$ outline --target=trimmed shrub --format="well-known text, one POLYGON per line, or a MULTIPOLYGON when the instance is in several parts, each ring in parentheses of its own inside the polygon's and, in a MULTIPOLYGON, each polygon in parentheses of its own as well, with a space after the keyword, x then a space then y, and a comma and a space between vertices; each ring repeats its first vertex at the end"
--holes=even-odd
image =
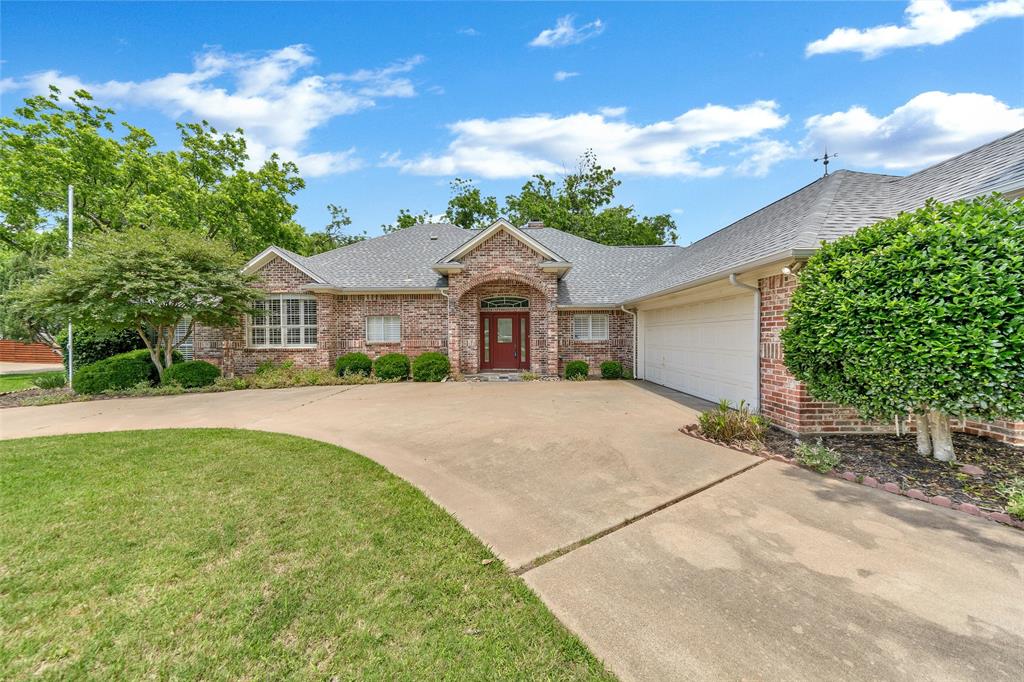
MULTIPOLYGON (((122 353, 145 348, 145 344, 135 330, 130 329, 112 332, 99 332, 75 325, 74 329, 73 348, 75 367, 79 368, 122 353)), ((61 348, 66 350, 67 344, 67 331, 65 326, 57 335, 55 340, 61 348)), ((65 351, 63 361, 66 371, 67 365, 67 360, 65 351)))
POLYGON ((760 442, 767 426, 767 421, 759 415, 751 414, 745 401, 741 401, 735 410, 731 408, 729 400, 722 400, 714 410, 703 412, 698 416, 698 423, 701 433, 708 438, 727 443, 738 441, 743 442, 753 441, 760 442))
POLYGON ((1024 478, 1016 478, 1000 486, 999 490, 1006 498, 1005 510, 1008 514, 1020 520, 1024 520, 1024 478))
POLYGON ((601 376, 605 379, 619 379, 623 377, 623 368, 621 363, 616 361, 607 361, 600 364, 601 376))
POLYGON ((410 369, 409 361, 406 355, 399 353, 389 353, 381 356, 377 358, 373 365, 373 369, 375 374, 378 379, 386 381, 399 380, 404 380, 408 378, 410 369))
POLYGON ((77 393, 88 394, 95 394, 111 390, 123 390, 131 388, 142 382, 153 383, 152 377, 157 371, 145 349, 119 354, 78 368, 73 377, 73 388, 77 393))
POLYGON ((841 460, 841 455, 834 450, 824 445, 820 437, 814 445, 802 441, 795 449, 795 456, 798 462, 821 473, 827 473, 837 467, 841 460))
POLYGON ((565 367, 564 375, 567 380, 585 380, 589 374, 589 365, 584 361, 577 360, 568 362, 565 367))
POLYGON ((218 367, 208 362, 200 360, 193 360, 174 364, 165 370, 163 378, 163 385, 177 384, 184 388, 197 388, 212 385, 221 373, 218 367))
POLYGON ((427 352, 416 357, 412 364, 412 374, 415 382, 439 382, 446 378, 450 372, 450 362, 448 357, 440 353, 432 352, 427 352))
POLYGON ((335 369, 337 374, 341 376, 358 374, 364 376, 369 376, 372 370, 372 361, 366 354, 359 352, 352 352, 339 357, 336 362, 335 369))
MULTIPOLYGON (((150 358, 148 350, 143 349, 119 354, 84 366, 75 371, 73 381, 73 388, 77 393, 90 394, 134 388, 141 382, 147 382, 152 385, 158 382, 159 376, 156 368, 150 358)), ((173 354, 173 362, 181 362, 182 356, 176 350, 173 354)))

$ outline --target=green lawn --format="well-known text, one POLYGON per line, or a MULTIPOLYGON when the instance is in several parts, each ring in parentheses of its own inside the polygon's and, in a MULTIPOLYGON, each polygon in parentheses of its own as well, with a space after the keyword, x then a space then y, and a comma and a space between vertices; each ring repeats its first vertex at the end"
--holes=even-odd
POLYGON ((44 372, 25 374, 8 374, 0 375, 0 393, 31 388, 35 379, 43 376, 58 375, 63 376, 63 370, 52 372, 44 372))
POLYGON ((365 458, 333 445, 283 435, 222 429, 145 431, 0 441, 0 679, 43 677, 139 678, 494 679, 605 679, 611 676, 577 639, 562 627, 521 580, 510 575, 499 561, 482 565, 492 554, 457 522, 411 486, 365 458))

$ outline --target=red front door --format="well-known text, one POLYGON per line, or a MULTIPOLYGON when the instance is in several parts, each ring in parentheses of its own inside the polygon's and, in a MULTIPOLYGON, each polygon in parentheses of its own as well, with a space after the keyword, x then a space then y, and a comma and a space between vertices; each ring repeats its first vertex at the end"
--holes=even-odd
POLYGON ((480 335, 481 369, 508 370, 529 369, 529 312, 482 312, 480 319, 480 335))

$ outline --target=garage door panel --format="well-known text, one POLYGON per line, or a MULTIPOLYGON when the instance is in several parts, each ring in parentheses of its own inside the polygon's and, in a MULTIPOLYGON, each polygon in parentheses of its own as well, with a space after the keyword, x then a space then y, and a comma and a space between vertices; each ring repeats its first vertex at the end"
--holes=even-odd
POLYGON ((734 403, 743 400, 756 405, 756 349, 753 294, 699 303, 653 310, 644 313, 644 363, 645 377, 654 382, 714 401, 725 398, 734 403))

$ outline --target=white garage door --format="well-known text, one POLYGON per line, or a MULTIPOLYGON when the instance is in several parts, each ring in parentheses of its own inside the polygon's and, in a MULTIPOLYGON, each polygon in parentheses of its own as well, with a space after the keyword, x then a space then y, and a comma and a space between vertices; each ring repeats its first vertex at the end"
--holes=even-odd
POLYGON ((724 398, 736 403, 741 399, 756 408, 756 382, 757 370, 756 355, 754 295, 750 293, 728 298, 641 312, 644 376, 649 381, 716 402, 724 398))

